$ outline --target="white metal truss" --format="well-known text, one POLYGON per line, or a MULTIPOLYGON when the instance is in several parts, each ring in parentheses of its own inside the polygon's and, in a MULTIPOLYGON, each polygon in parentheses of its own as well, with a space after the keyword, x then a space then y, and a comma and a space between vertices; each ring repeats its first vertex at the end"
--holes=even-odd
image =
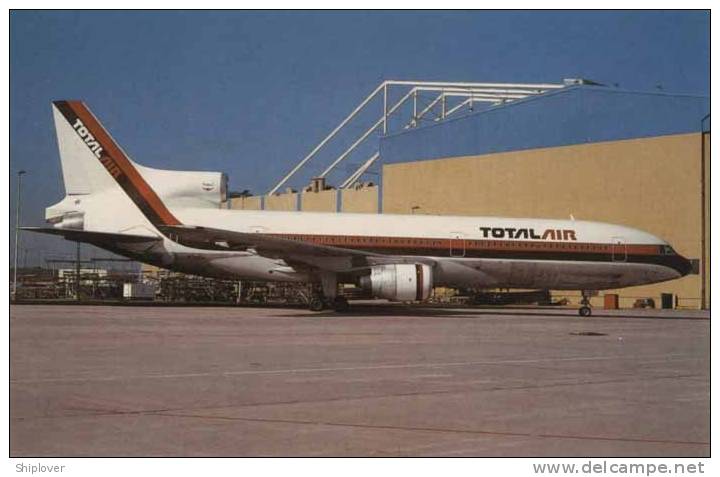
POLYGON ((379 152, 376 152, 359 168, 340 185, 341 189, 349 188, 359 180, 359 179, 367 170, 380 156, 379 152))
MULTIPOLYGON (((274 194, 349 124, 363 112, 371 107, 370 103, 377 98, 382 98, 382 108, 376 121, 353 141, 341 154, 332 160, 319 177, 324 178, 371 136, 375 132, 380 131, 384 135, 390 134, 390 118, 394 115, 398 116, 401 110, 410 109, 411 119, 399 127, 406 129, 418 126, 421 120, 441 121, 454 114, 473 110, 475 103, 497 105, 545 93, 549 91, 562 88, 569 83, 555 84, 489 83, 457 82, 407 81, 389 80, 383 82, 376 88, 336 127, 283 177, 270 191, 270 195, 274 194), (391 105, 390 95, 401 98, 391 105)), ((368 169, 380 156, 376 151, 370 158, 344 180, 339 187, 343 189, 348 188, 355 184, 368 169)))

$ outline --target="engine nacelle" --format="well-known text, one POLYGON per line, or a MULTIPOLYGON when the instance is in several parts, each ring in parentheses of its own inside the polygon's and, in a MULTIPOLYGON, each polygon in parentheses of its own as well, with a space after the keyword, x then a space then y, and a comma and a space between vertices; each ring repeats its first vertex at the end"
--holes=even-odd
POLYGON ((372 267, 370 275, 361 277, 360 284, 363 288, 370 291, 374 297, 383 298, 395 301, 421 301, 429 298, 433 287, 433 275, 431 266, 420 264, 393 264, 372 267))
POLYGON ((164 170, 151 168, 135 164, 135 166, 153 189, 166 205, 182 207, 195 207, 222 208, 226 205, 227 195, 227 185, 228 179, 225 174, 218 172, 187 171, 164 170))

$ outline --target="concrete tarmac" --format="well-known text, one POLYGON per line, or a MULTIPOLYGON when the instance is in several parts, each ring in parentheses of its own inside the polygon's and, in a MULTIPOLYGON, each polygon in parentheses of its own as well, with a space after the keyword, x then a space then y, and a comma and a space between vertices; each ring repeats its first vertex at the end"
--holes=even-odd
POLYGON ((580 319, 574 310, 498 310, 407 308, 392 306, 362 306, 346 315, 277 308, 206 308, 12 305, 11 310, 10 452, 12 456, 655 456, 710 456, 709 322, 707 313, 689 313, 690 319, 677 319, 667 312, 627 311, 580 319))

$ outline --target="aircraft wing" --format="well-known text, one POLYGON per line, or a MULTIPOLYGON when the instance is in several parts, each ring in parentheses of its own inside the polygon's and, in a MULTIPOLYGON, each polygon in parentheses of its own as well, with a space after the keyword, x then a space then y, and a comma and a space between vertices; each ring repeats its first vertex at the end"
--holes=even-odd
POLYGON ((407 257, 379 254, 360 250, 317 244, 297 239, 291 239, 263 233, 239 232, 205 227, 185 226, 159 226, 160 230, 170 238, 188 246, 200 248, 215 248, 221 250, 242 250, 253 249, 260 255, 270 258, 281 259, 293 267, 339 272, 349 272, 365 269, 374 265, 397 263, 426 263, 434 266, 434 260, 420 257, 407 257))

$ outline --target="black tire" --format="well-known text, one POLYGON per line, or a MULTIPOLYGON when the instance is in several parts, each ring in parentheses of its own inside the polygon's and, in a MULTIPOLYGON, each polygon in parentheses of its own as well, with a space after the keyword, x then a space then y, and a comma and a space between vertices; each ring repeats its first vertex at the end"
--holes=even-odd
POLYGON ((591 315, 591 308, 587 306, 582 306, 579 310, 579 315, 583 317, 587 317, 591 315))
POLYGON ((309 309, 312 311, 322 311, 325 307, 325 303, 323 299, 319 297, 312 297, 309 303, 309 309))
POLYGON ((337 296, 339 297, 336 297, 333 303, 333 307, 335 311, 342 312, 347 311, 349 308, 349 304, 346 298, 342 296, 337 296))

